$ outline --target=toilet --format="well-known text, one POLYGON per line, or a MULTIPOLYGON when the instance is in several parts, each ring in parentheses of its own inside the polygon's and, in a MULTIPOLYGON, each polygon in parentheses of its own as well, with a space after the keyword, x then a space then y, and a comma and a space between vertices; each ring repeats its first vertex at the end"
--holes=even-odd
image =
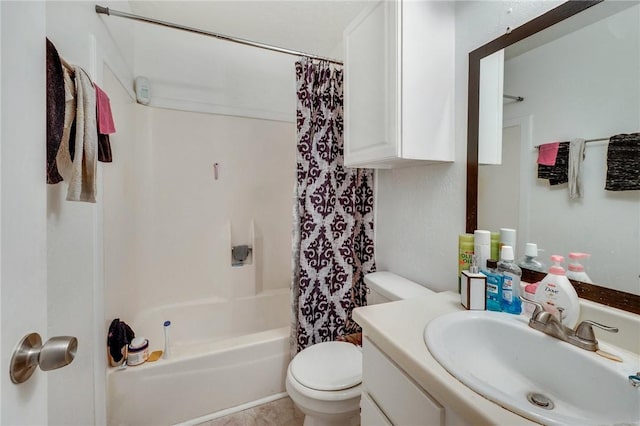
MULTIPOLYGON (((362 348, 346 342, 324 342, 308 347, 297 354, 287 367, 286 390, 292 400, 305 415, 304 426, 356 426, 360 424, 360 412, 359 408, 362 389, 362 348)), ((365 275, 364 280, 370 291, 367 304, 371 305, 433 294, 431 290, 416 283, 389 272, 377 272, 365 275)))

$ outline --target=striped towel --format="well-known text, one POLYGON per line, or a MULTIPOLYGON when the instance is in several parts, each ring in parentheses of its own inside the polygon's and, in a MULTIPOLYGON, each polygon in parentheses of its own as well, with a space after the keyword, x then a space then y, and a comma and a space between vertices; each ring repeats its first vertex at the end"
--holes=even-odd
POLYGON ((620 134, 611 137, 608 145, 607 162, 607 172, 605 190, 614 191, 640 190, 640 133, 634 133, 630 134, 620 134))

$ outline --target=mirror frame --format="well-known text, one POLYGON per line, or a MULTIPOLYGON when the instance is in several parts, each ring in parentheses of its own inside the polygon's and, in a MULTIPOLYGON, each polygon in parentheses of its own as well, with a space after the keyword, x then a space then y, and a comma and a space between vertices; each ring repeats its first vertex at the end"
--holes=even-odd
MULTIPOLYGON (((480 79, 480 63, 481 59, 560 22, 605 0, 570 0, 478 48, 469 53, 468 98, 467 160, 466 217, 466 233, 473 233, 477 228, 478 186, 478 155, 480 79)), ((590 284, 571 280, 580 298, 589 300, 634 313, 640 314, 640 295, 637 295, 608 288, 595 284, 590 284)), ((547 274, 524 269, 522 281, 533 282, 539 281, 547 274)))

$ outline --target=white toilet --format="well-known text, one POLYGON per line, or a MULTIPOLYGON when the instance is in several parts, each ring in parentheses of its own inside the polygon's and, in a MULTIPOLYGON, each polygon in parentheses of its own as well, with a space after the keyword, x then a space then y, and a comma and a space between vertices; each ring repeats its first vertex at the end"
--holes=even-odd
MULTIPOLYGON (((297 354, 288 367, 286 381, 286 390, 292 400, 305 415, 304 426, 325 426, 334 425, 355 426, 360 424, 360 415, 359 408, 361 392, 362 368, 362 357, 361 348, 347 342, 324 342, 309 347, 297 354)), ((363 277, 370 291, 367 304, 371 305, 432 294, 432 291, 420 285, 389 272, 374 272, 363 277)))

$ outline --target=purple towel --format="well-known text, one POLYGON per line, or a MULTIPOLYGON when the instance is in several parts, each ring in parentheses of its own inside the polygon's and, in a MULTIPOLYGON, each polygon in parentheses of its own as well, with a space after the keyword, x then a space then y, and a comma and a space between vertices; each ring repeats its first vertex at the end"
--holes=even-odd
POLYGON ((46 89, 47 123, 46 131, 47 141, 47 167, 46 172, 48 184, 56 184, 63 180, 62 176, 59 174, 56 161, 56 156, 61 142, 64 124, 65 100, 65 95, 63 71, 61 61, 56 49, 49 39, 46 39, 46 89))

